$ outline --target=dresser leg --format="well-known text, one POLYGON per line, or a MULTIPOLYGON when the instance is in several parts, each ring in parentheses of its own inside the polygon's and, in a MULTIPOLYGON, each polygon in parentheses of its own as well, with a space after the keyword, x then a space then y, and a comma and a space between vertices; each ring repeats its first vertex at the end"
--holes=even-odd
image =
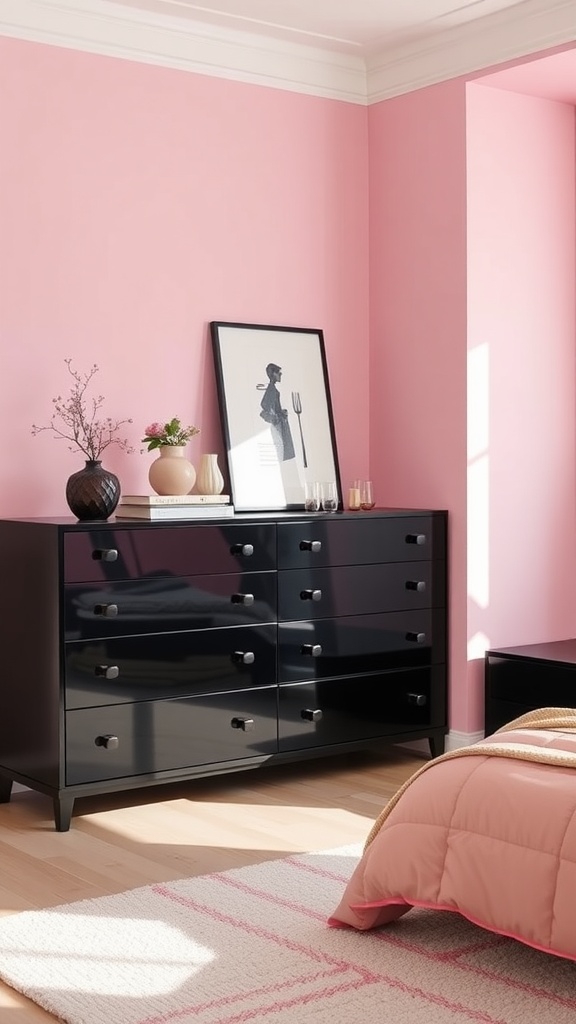
POLYGON ((69 795, 59 797, 55 797, 53 801, 54 805, 54 815, 56 830, 59 832, 65 832, 69 830, 70 826, 74 803, 74 797, 69 795))
POLYGON ((445 734, 441 731, 436 731, 429 736, 429 744, 431 756, 433 758, 437 757, 444 753, 445 739, 445 734))
POLYGON ((0 803, 8 803, 10 800, 13 780, 7 777, 0 776, 0 803))

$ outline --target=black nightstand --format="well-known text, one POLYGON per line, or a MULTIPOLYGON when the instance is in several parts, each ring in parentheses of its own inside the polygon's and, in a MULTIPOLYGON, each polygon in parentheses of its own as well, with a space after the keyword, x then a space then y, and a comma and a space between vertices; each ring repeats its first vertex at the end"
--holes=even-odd
POLYGON ((526 712, 543 707, 576 707, 576 638, 561 641, 488 650, 485 655, 485 732, 488 736, 503 725, 526 712))

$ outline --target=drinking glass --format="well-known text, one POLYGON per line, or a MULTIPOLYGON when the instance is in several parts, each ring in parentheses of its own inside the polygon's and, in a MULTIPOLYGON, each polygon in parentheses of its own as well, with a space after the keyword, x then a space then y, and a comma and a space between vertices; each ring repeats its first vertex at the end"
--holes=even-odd
POLYGON ((321 486, 319 482, 313 481, 307 481, 305 484, 305 503, 304 501, 305 510, 309 512, 315 512, 319 511, 321 503, 321 486))
POLYGON ((354 480, 349 490, 348 503, 348 507, 350 511, 355 511, 360 509, 361 505, 361 480, 354 480))
POLYGON ((375 502, 373 494, 373 490, 372 481, 368 480, 361 481, 360 496, 360 507, 364 510, 370 510, 375 506, 375 502))
POLYGON ((335 481, 323 482, 321 488, 321 501, 323 510, 327 512, 333 512, 337 510, 338 506, 338 499, 336 483, 335 481))

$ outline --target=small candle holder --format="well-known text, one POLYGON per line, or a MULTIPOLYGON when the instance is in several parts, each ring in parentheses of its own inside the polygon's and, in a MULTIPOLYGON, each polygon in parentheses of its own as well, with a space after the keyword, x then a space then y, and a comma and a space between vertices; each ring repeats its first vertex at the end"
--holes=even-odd
POLYGON ((351 511, 358 511, 361 507, 361 480, 354 480, 348 492, 348 509, 351 511))

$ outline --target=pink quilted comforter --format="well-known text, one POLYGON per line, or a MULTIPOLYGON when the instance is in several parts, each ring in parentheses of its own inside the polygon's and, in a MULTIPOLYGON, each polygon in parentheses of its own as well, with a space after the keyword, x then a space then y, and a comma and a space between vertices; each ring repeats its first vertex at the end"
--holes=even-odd
POLYGON ((394 921, 414 906, 455 911, 487 929, 515 938, 533 947, 576 960, 576 711, 572 709, 544 709, 525 715, 474 746, 448 753, 424 765, 387 805, 372 829, 361 859, 329 924, 367 930, 394 921))

